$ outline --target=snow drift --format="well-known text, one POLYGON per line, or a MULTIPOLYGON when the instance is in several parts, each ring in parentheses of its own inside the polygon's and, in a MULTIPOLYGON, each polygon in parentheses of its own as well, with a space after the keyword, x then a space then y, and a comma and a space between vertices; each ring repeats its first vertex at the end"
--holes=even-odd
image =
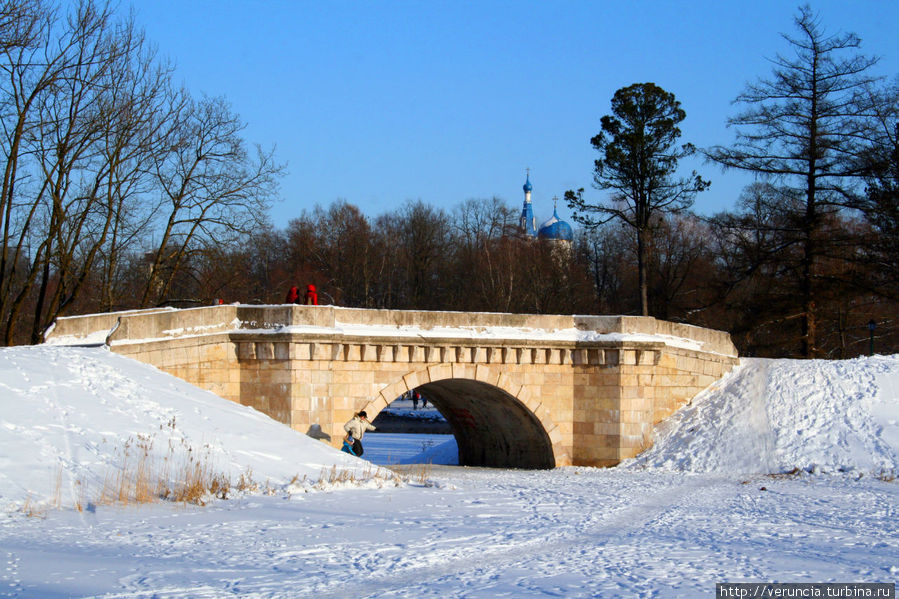
POLYGON ((857 472, 892 476, 899 472, 899 356, 879 356, 843 361, 742 359, 741 365, 657 428, 654 447, 621 464, 621 468, 653 468, 676 471, 739 473, 782 473, 797 469, 810 472, 857 472))
POLYGON ((334 469, 357 472, 361 480, 371 474, 372 465, 291 429, 250 408, 230 402, 144 364, 114 354, 103 348, 38 347, 0 348, 0 510, 19 509, 26 502, 65 505, 84 504, 120 470, 151 465, 162 475, 174 476, 195 464, 238 481, 241 475, 274 489, 316 484, 323 472, 334 469))

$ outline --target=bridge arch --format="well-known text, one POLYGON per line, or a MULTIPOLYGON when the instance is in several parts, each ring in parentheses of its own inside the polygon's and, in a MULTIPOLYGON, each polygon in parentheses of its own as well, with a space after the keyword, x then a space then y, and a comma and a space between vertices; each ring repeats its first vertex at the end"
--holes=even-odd
POLYGON ((387 386, 380 394, 378 399, 370 402, 365 409, 372 419, 387 405, 386 397, 396 398, 408 389, 416 388, 444 415, 451 427, 459 449, 459 464, 466 466, 536 469, 550 469, 556 466, 555 450, 549 433, 556 428, 547 410, 539 410, 539 404, 523 401, 518 396, 523 394, 521 386, 510 385, 511 377, 500 376, 498 381, 483 380, 475 372, 473 377, 429 378, 426 370, 404 377, 402 381, 387 386), (419 384, 407 385, 409 380, 418 380, 419 384))

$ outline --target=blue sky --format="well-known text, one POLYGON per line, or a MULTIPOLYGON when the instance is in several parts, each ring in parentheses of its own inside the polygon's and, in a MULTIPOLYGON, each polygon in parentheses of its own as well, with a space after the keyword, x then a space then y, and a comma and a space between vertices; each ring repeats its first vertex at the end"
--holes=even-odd
MULTIPOLYGON (((421 200, 448 210, 466 199, 498 196, 519 207, 526 167, 530 167, 535 211, 539 222, 552 216, 552 196, 561 197, 566 189, 586 187, 588 198, 600 201, 602 193, 591 188, 594 151, 589 143, 617 88, 649 80, 674 93, 687 113, 682 139, 701 147, 733 141, 725 120, 738 109, 730 104, 747 82, 770 74, 769 58, 788 49, 780 33, 792 33, 798 3, 771 0, 593 1, 330 1, 126 0, 121 10, 133 7, 137 21, 162 54, 176 62, 178 78, 194 93, 226 97, 247 124, 245 136, 250 142, 276 146, 278 159, 288 165, 280 200, 271 213, 279 228, 306 209, 344 198, 373 217, 398 208, 407 200, 421 200)), ((899 3, 892 0, 829 1, 812 2, 827 32, 853 31, 863 39, 862 52, 883 57, 876 72, 894 78, 899 72, 899 3)), ((695 167, 713 186, 698 197, 694 209, 704 215, 731 208, 749 176, 698 161, 682 164, 687 173, 695 167)), ((569 219, 568 209, 560 200, 559 215, 569 219)))

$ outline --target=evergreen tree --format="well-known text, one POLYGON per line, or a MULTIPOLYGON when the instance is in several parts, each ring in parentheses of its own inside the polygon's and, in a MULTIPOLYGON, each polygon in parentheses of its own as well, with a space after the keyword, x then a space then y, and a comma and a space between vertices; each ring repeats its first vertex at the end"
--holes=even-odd
POLYGON ((690 207, 696 194, 710 185, 694 171, 688 179, 675 177, 679 160, 694 153, 695 149, 691 144, 675 145, 681 134, 678 124, 687 116, 674 95, 651 83, 642 83, 623 88, 615 92, 611 102, 612 114, 601 117, 601 132, 591 139, 591 144, 601 154, 594 164, 594 188, 613 192, 606 204, 592 204, 583 198, 583 190, 565 192, 565 199, 574 211, 573 218, 590 229, 616 218, 634 230, 636 237, 641 313, 645 316, 649 315, 647 274, 652 231, 663 215, 682 212, 690 207))

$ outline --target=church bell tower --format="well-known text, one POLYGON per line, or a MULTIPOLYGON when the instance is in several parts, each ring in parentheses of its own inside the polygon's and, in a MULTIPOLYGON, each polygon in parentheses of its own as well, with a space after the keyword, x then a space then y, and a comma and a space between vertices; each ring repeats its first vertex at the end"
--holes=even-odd
POLYGON ((529 168, 527 168, 526 182, 523 186, 524 196, 524 202, 520 220, 520 230, 527 235, 534 237, 537 235, 536 219, 533 210, 531 199, 532 185, 529 179, 529 168))

